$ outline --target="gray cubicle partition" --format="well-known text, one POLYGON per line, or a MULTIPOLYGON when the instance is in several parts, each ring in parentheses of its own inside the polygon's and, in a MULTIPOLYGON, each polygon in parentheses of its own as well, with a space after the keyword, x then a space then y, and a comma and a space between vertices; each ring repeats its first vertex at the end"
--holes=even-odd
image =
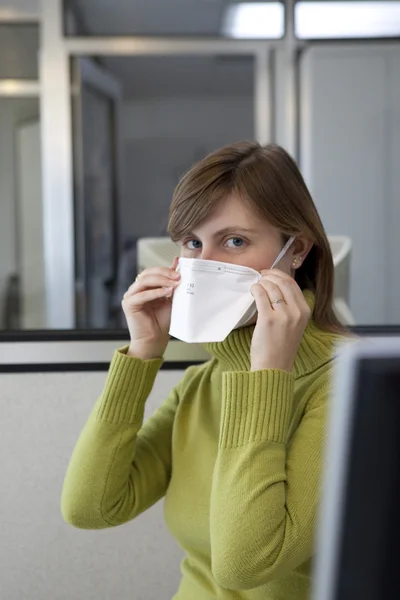
MULTIPOLYGON (((96 399, 102 390, 112 350, 125 344, 123 337, 111 340, 109 336, 38 334, 0 334, 0 479, 2 486, 0 497, 0 599, 8 600, 171 600, 180 580, 179 564, 183 553, 166 529, 163 519, 163 503, 160 502, 136 520, 120 527, 99 531, 76 530, 64 523, 60 510, 60 499, 63 479, 73 447, 96 399)), ((160 405, 172 386, 181 378, 185 367, 208 357, 201 348, 185 349, 185 362, 179 359, 179 342, 171 342, 164 367, 160 372, 146 406, 146 419, 160 405)))

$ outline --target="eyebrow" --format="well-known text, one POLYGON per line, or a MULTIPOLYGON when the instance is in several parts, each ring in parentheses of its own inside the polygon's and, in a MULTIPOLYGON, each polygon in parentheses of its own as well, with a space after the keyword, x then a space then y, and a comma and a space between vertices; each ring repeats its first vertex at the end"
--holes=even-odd
MULTIPOLYGON (((236 225, 232 226, 226 227, 218 231, 213 234, 213 237, 215 237, 229 233, 238 232, 248 233, 252 234, 259 233, 256 229, 245 228, 241 226, 234 226, 236 225)), ((191 231, 189 235, 193 235, 195 234, 191 231)))

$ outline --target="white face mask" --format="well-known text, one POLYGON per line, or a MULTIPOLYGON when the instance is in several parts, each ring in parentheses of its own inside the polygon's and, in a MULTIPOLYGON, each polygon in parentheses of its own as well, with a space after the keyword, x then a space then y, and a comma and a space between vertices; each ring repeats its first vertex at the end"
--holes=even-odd
MULTIPOLYGON (((170 335, 185 342, 193 343, 219 342, 224 340, 233 330, 244 326, 251 321, 257 311, 255 301, 250 291, 252 286, 260 280, 262 274, 251 268, 218 261, 186 258, 180 258, 177 270, 181 273, 181 280, 173 295, 170 331, 170 335)), ((295 239, 293 235, 287 243, 273 264, 271 270, 281 260, 295 239)))

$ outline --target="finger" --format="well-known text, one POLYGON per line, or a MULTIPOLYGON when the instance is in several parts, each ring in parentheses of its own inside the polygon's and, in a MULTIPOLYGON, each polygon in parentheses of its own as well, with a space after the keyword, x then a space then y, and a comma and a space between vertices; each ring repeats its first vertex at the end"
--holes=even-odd
POLYGON ((251 288, 251 292, 255 300, 258 313, 258 318, 265 319, 272 316, 273 311, 268 295, 263 286, 259 283, 255 283, 251 288))
POLYGON ((131 295, 136 294, 145 290, 152 289, 170 287, 174 288, 181 282, 175 278, 158 275, 154 275, 148 274, 137 279, 128 289, 124 296, 127 297, 131 295))
MULTIPOLYGON (((307 322, 311 315, 311 311, 306 300, 305 299, 302 291, 295 280, 289 276, 288 278, 280 274, 272 272, 268 276, 268 280, 277 284, 283 293, 287 303, 285 314, 296 320, 301 319, 307 322)), ((274 310, 278 305, 273 304, 274 310)), ((281 303, 279 307, 283 306, 281 303)))
MULTIPOLYGON (((175 256, 173 260, 172 267, 172 268, 176 275, 177 274, 178 274, 180 278, 180 274, 177 270, 177 269, 179 262, 179 257, 177 256, 175 256)), ((169 301, 172 299, 173 293, 172 291, 171 294, 167 295, 166 300, 169 301)), ((177 287, 176 284, 175 287, 177 287)), ((178 281, 177 283, 179 283, 178 281)))
POLYGON ((172 268, 164 267, 151 267, 147 268, 138 274, 135 280, 128 289, 132 288, 139 280, 143 281, 149 276, 155 276, 166 277, 172 280, 176 280, 180 279, 181 275, 180 273, 176 271, 172 268))
POLYGON ((172 268, 175 272, 176 270, 176 269, 179 263, 179 257, 177 256, 175 256, 172 264, 172 268))
POLYGON ((173 267, 148 267, 140 273, 137 277, 136 281, 150 275, 158 275, 174 279, 180 278, 180 273, 176 271, 173 267))
POLYGON ((280 286, 265 277, 261 277, 259 282, 265 290, 269 298, 271 304, 275 309, 275 304, 280 304, 276 302, 277 300, 284 301, 279 303, 282 304, 286 303, 286 299, 284 294, 280 286))
POLYGON ((280 270, 280 269, 275 268, 273 269, 265 269, 260 271, 261 274, 264 278, 264 276, 275 275, 281 280, 289 282, 294 281, 295 281, 293 277, 292 277, 288 274, 280 270))
POLYGON ((288 305, 293 304, 300 306, 302 306, 305 302, 303 294, 300 288, 296 282, 292 277, 288 276, 286 278, 285 274, 276 273, 272 270, 267 274, 263 276, 263 279, 267 280, 273 283, 279 287, 283 295, 285 300, 288 305))
POLYGON ((144 305, 152 301, 168 297, 173 291, 173 287, 160 288, 148 290, 135 294, 125 297, 122 301, 123 307, 128 309, 133 312, 140 310, 144 305))

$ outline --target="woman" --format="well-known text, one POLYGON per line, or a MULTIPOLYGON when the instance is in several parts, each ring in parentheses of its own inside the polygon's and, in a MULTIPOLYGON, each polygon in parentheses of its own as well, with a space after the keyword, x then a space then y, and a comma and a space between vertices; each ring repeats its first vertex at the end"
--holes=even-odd
POLYGON ((101 528, 119 525, 134 518, 165 495, 165 518, 170 530, 187 554, 182 564, 183 577, 175 599, 304 600, 309 597, 311 559, 313 554, 325 426, 335 345, 347 335, 332 311, 334 269, 330 248, 320 219, 297 165, 281 147, 247 142, 223 147, 194 166, 178 184, 171 204, 169 229, 172 239, 181 243, 181 257, 221 261, 251 267, 263 276, 251 289, 258 310, 253 323, 232 331, 224 341, 205 344, 212 358, 203 365, 190 367, 159 410, 142 426, 143 412, 168 343, 171 308, 170 297, 179 282, 176 258, 171 268, 147 268, 127 291, 122 302, 130 334, 130 346, 115 352, 105 387, 76 445, 65 480, 61 507, 66 521, 80 528, 101 528), (275 269, 269 269, 291 235, 297 238, 275 269))

